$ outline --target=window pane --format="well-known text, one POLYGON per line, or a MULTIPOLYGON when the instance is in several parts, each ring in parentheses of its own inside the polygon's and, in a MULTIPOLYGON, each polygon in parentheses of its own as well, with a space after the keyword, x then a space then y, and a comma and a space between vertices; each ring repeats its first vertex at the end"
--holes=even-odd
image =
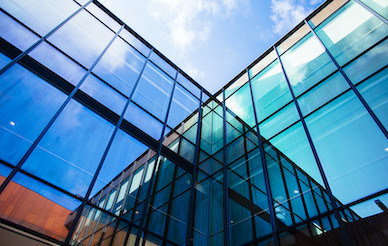
POLYGON ((341 202, 345 204, 387 188, 386 176, 387 168, 388 152, 384 150, 387 146, 387 140, 360 102, 352 92, 348 92, 342 96, 316 112, 310 116, 306 118, 306 121, 327 177, 331 186, 333 193, 341 202))
POLYGON ((58 186, 75 194, 83 196, 86 192, 113 130, 114 126, 98 116, 88 109, 75 101, 71 101, 63 111, 46 134, 39 144, 34 150, 23 166, 24 169, 58 186))
POLYGON ((60 76, 67 81, 76 86, 87 71, 69 58, 46 42, 43 42, 28 54, 33 58, 60 76))
POLYGON ((150 60, 166 73, 172 78, 175 79, 176 75, 176 69, 174 68, 166 61, 157 54, 154 52, 153 52, 150 57, 150 60))
POLYGON ((106 46, 113 37, 114 33, 107 28, 96 19, 84 10, 83 10, 47 39, 71 57, 79 62, 88 69, 90 67, 106 46))
POLYGON ((0 150, 0 158, 12 164, 16 165, 56 112, 67 97, 65 95, 34 74, 16 64, 9 70, 0 77, 0 150))
POLYGON ((148 47, 143 43, 127 30, 125 29, 118 35, 121 37, 127 42, 135 48, 146 57, 148 56, 150 49, 149 47, 148 47))
POLYGON ((133 101, 134 101, 147 110, 159 119, 163 121, 166 113, 171 92, 173 83, 174 83, 172 79, 165 74, 158 68, 154 65, 148 63, 133 97, 133 101))
POLYGON ((142 130, 152 137, 157 140, 160 139, 163 126, 163 124, 155 118, 143 110, 133 103, 130 103, 125 114, 124 118, 134 125, 142 130))
POLYGON ((244 121, 251 127, 255 125, 255 121, 253 108, 250 88, 248 83, 247 83, 226 100, 226 105, 228 108, 228 110, 230 110, 244 121))
POLYGON ((282 72, 281 67, 278 61, 277 60, 252 79, 252 89, 254 97, 256 109, 258 120, 260 122, 274 112, 287 103, 292 100, 292 98, 282 72))
POLYGON ((317 38, 311 33, 305 37, 284 54, 281 57, 287 75, 296 97, 309 88, 336 70, 336 66, 333 64, 323 48, 320 44, 317 38))
POLYGON ((75 2, 67 0, 51 0, 47 1, 31 0, 13 0, 11 1, 1 1, 1 7, 21 22, 26 25, 39 34, 43 36, 68 17, 75 11, 80 8, 75 2))
POLYGON ((115 177, 126 168, 136 160, 142 154, 148 149, 146 146, 121 130, 118 130, 103 165, 98 177, 97 181, 93 189, 92 195, 97 192, 111 181, 115 177))
POLYGON ((183 75, 180 73, 179 72, 177 79, 178 82, 183 86, 190 92, 196 96, 198 98, 200 98, 200 94, 201 90, 196 86, 188 79, 183 75))
POLYGON ((334 14, 321 25, 317 28, 316 32, 325 44, 341 66, 358 55, 373 44, 385 37, 388 30, 388 26, 374 16, 364 8, 355 2, 350 2, 334 14))
POLYGON ((388 19, 388 4, 386 1, 382 0, 362 0, 362 2, 364 2, 366 4, 381 15, 388 19))
MULTIPOLYGON (((38 40, 38 37, 27 29, 15 21, 10 17, 1 11, 0 12, 0 37, 4 39, 19 49, 23 51, 25 50, 38 40)), ((1 4, 5 2, 3 1, 2 0, 1 4)))
POLYGON ((129 96, 132 91, 133 87, 139 76, 140 72, 143 67, 145 62, 145 58, 139 53, 120 38, 116 38, 115 40, 93 70, 93 74, 94 73, 118 90, 127 96, 129 96))
POLYGON ((90 74, 83 83, 80 88, 81 90, 85 92, 90 96, 98 101, 108 108, 115 112, 116 114, 121 115, 125 104, 127 102, 127 98, 120 94, 112 88, 100 80, 96 77, 94 75, 90 74))

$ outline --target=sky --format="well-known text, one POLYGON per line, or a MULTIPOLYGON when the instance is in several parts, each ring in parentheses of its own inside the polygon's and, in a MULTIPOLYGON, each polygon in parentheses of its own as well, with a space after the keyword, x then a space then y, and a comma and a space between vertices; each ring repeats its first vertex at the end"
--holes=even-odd
POLYGON ((245 68, 323 2, 323 0, 130 0, 100 0, 106 7, 168 58, 211 93, 215 93, 245 68))

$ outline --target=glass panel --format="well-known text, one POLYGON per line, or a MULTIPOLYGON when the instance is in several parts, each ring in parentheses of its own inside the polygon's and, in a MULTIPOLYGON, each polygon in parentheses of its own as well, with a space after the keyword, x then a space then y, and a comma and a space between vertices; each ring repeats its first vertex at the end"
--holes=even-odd
POLYGON ((84 91, 90 96, 98 101, 108 108, 115 112, 116 114, 121 115, 123 111, 124 106, 127 101, 127 99, 116 91, 93 75, 91 73, 83 83, 80 88, 80 90, 84 91))
POLYGON ((190 92, 198 98, 200 98, 200 94, 201 90, 196 86, 188 79, 181 73, 179 73, 177 79, 178 82, 183 86, 190 92))
POLYGON ((130 103, 124 116, 124 118, 148 134, 152 137, 157 140, 161 137, 161 133, 163 126, 163 124, 152 116, 147 113, 143 110, 133 103, 130 103))
POLYGON ((319 107, 331 100, 338 95, 351 87, 349 85, 346 81, 342 75, 338 72, 331 76, 320 84, 299 98, 297 99, 301 110, 304 116, 310 113, 319 107))
POLYGON ((166 73, 172 78, 175 79, 176 75, 176 69, 174 68, 166 61, 157 54, 154 52, 153 52, 150 57, 150 60, 166 73))
POLYGON ((134 101, 147 110, 159 119, 163 121, 166 113, 173 84, 174 82, 171 78, 167 76, 158 68, 150 63, 148 63, 143 74, 138 86, 133 97, 133 101, 134 101))
MULTIPOLYGON (((19 49, 23 51, 25 50, 38 40, 38 36, 37 36, 21 25, 15 21, 10 17, 1 11, 0 12, 0 37, 7 41, 19 49)), ((4 4, 3 0, 0 4, 4 4)))
POLYGON ((113 37, 114 33, 107 28, 92 16, 84 10, 83 10, 47 39, 52 43, 71 57, 79 62, 88 69, 90 67, 106 46, 113 37))
POLYGON ((12 15, 21 22, 29 27, 36 32, 42 36, 46 34, 68 17, 75 11, 80 8, 75 2, 66 0, 52 0, 48 1, 30 0, 15 0, 11 1, 1 1, 1 7, 6 11, 12 15))
POLYGON ((106 14, 103 10, 98 7, 93 3, 92 3, 87 6, 86 5, 86 10, 87 10, 98 19, 103 23, 109 27, 115 32, 116 32, 119 30, 120 26, 113 18, 106 14))
POLYGON ((289 37, 280 44, 279 45, 277 48, 279 52, 280 55, 287 51, 287 50, 304 37, 309 33, 310 33, 310 29, 307 24, 303 24, 302 26, 289 37))
POLYGON ((64 189, 79 195, 83 196, 87 190, 114 128, 114 126, 98 116, 88 109, 75 101, 71 101, 62 112, 27 160, 23 166, 24 169, 64 189))
POLYGON ((317 38, 310 33, 301 40, 284 54, 281 57, 282 62, 292 88, 296 97, 309 88, 336 70, 336 67, 324 50, 317 38))
POLYGON ((115 40, 92 71, 106 82, 127 96, 131 94, 133 88, 145 63, 145 58, 139 53, 120 38, 116 38, 115 40))
POLYGON ((147 150, 147 146, 146 146, 121 130, 118 130, 103 165, 98 177, 97 181, 93 189, 92 195, 99 191, 103 187, 138 158, 147 150))
POLYGON ((387 140, 365 109, 352 92, 348 92, 305 119, 314 142, 327 177, 331 186, 334 195, 344 204, 348 203, 387 188, 385 173, 386 173, 388 153, 385 149, 387 146, 387 140))
POLYGON ((387 84, 388 78, 388 67, 382 71, 371 77, 357 87, 357 88, 365 100, 369 105, 374 112, 385 127, 388 128, 388 82, 387 84))
POLYGON ((118 35, 121 37, 127 42, 135 48, 146 57, 147 57, 150 51, 150 48, 148 47, 131 33, 127 30, 125 29, 118 35))
POLYGON ((252 128, 255 124, 255 121, 253 108, 250 88, 248 83, 247 83, 231 96, 230 97, 226 99, 226 103, 225 103, 228 108, 228 110, 230 110, 252 128))
POLYGON ((183 87, 178 84, 177 84, 175 88, 172 103, 170 109, 168 118, 167 123, 170 127, 174 128, 175 127, 180 123, 188 116, 196 110, 199 106, 199 101, 191 94, 186 91, 183 87))
POLYGON ((50 120, 59 108, 66 98, 65 94, 56 89, 34 74, 16 64, 9 70, 0 77, 0 135, 0 158, 14 165, 16 165, 50 120))
POLYGON ((28 54, 33 58, 60 76, 67 81, 76 86, 87 71, 69 58, 46 42, 43 42, 28 54))
POLYGON ((51 237, 61 241, 64 241, 68 233, 67 225, 70 214, 82 203, 64 194, 25 175, 18 173, 10 182, 0 196, 0 215, 2 218, 30 229, 51 237))
POLYGON ((252 79, 252 89, 255 102, 256 110, 259 123, 260 122, 274 112, 287 103, 292 100, 291 96, 280 65, 278 61, 277 60, 252 79))
POLYGON ((249 77, 252 78, 258 74, 260 72, 266 67, 278 58, 275 51, 273 50, 263 58, 260 59, 253 67, 249 69, 249 77))
POLYGON ((357 3, 351 2, 343 7, 340 11, 338 11, 322 24, 316 31, 319 36, 328 48, 331 53, 337 60, 337 61, 341 66, 358 55, 373 44, 386 37, 386 33, 388 32, 388 26, 386 25, 357 3))
POLYGON ((243 85, 248 81, 248 73, 245 73, 238 78, 229 86, 225 89, 225 95, 226 99, 228 97, 235 91, 243 85))
POLYGON ((362 0, 362 2, 364 2, 366 4, 381 15, 388 19, 388 4, 386 1, 382 0, 362 0))
POLYGON ((275 137, 270 141, 273 145, 276 148, 292 161, 295 165, 299 167, 312 177, 315 180, 321 184, 323 184, 319 171, 305 133, 301 123, 299 122, 280 134, 275 137))

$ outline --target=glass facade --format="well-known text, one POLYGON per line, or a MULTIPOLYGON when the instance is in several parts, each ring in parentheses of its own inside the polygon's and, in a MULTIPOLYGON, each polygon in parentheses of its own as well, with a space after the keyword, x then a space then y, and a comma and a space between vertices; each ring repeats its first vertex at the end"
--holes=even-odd
POLYGON ((388 40, 388 4, 380 0, 343 0, 327 1, 213 96, 97 1, 28 1, 16 0, 0 2, 0 223, 11 228, 60 245, 355 245, 387 245, 388 182, 388 40))

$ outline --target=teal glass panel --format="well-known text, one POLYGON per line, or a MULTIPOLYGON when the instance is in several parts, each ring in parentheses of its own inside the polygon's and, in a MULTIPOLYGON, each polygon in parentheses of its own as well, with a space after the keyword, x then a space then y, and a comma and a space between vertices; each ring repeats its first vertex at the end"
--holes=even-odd
POLYGON ((270 117, 260 124, 259 123, 260 133, 265 139, 269 139, 279 132, 283 130, 287 127, 296 122, 299 121, 299 116, 294 103, 292 101, 291 103, 270 117))
POLYGON ((369 78, 361 84, 357 86, 357 88, 365 100, 379 119, 387 130, 388 126, 388 113, 387 115, 388 109, 388 68, 385 69, 373 76, 369 78))
POLYGON ((31 154, 23 166, 23 169, 70 192, 83 196, 87 190, 113 131, 114 126, 109 123, 91 111, 72 99, 68 104, 31 154))
POLYGON ((94 17, 84 10, 83 10, 47 39, 48 41, 77 61, 86 68, 90 68, 93 63, 101 53, 114 36, 114 33, 105 26, 94 17))
POLYGON ((343 69, 346 74, 353 83, 356 84, 377 72, 383 68, 387 65, 388 55, 388 38, 382 42, 368 51, 364 54, 356 59, 346 66, 343 69))
POLYGON ((303 115, 305 116, 307 115, 340 94, 351 87, 349 85, 346 81, 342 75, 338 72, 337 72, 299 98, 297 100, 303 115))
POLYGON ((282 62, 290 83, 293 89, 293 91, 296 97, 327 76, 336 70, 336 67, 327 54, 317 38, 313 34, 309 33, 296 44, 284 53, 281 57, 282 62))
POLYGON ((249 84, 245 84, 244 86, 237 91, 231 96, 227 99, 226 100, 225 104, 228 109, 229 110, 236 115, 251 127, 255 125, 255 120, 254 116, 253 109, 251 94, 249 84))
POLYGON ((185 193, 177 197, 172 200, 171 209, 169 219, 169 223, 167 237, 166 238, 179 245, 184 245, 186 241, 187 223, 189 209, 190 196, 190 192, 185 192, 185 193))
POLYGON ((301 123, 299 122, 280 134, 275 137, 270 141, 273 145, 276 148, 291 160, 295 164, 303 170, 319 183, 323 184, 319 171, 317 166, 311 149, 305 133, 301 123))
POLYGON ((341 66, 345 64, 358 55, 377 42, 386 37, 388 30, 388 26, 381 21, 371 13, 360 5, 352 1, 348 3, 338 11, 331 16, 316 29, 318 35, 341 66))
POLYGON ((378 13, 387 19, 388 19, 388 4, 386 1, 382 0, 360 0, 366 4, 378 13))
POLYGON ((345 204, 387 188, 386 177, 388 153, 386 149, 388 143, 387 140, 353 92, 348 92, 319 110, 305 119, 309 129, 320 159, 334 195, 341 202, 345 204))
POLYGON ((239 245, 253 240, 253 224, 252 215, 251 211, 240 204, 230 199, 231 226, 230 231, 231 229, 231 245, 239 245))
POLYGON ((280 108, 292 100, 291 94, 290 93, 281 68, 279 61, 275 61, 256 76, 252 80, 252 89, 257 115, 259 123, 280 108))
POLYGON ((148 63, 136 89, 132 100, 138 104, 159 119, 163 121, 165 117, 167 110, 172 88, 174 81, 169 77, 161 70, 154 65, 150 63, 148 63))
POLYGON ((0 77, 0 138, 0 158, 5 161, 11 164, 16 165, 28 149, 36 139, 59 108, 66 99, 66 95, 61 92, 31 72, 16 64, 9 70, 0 77))

